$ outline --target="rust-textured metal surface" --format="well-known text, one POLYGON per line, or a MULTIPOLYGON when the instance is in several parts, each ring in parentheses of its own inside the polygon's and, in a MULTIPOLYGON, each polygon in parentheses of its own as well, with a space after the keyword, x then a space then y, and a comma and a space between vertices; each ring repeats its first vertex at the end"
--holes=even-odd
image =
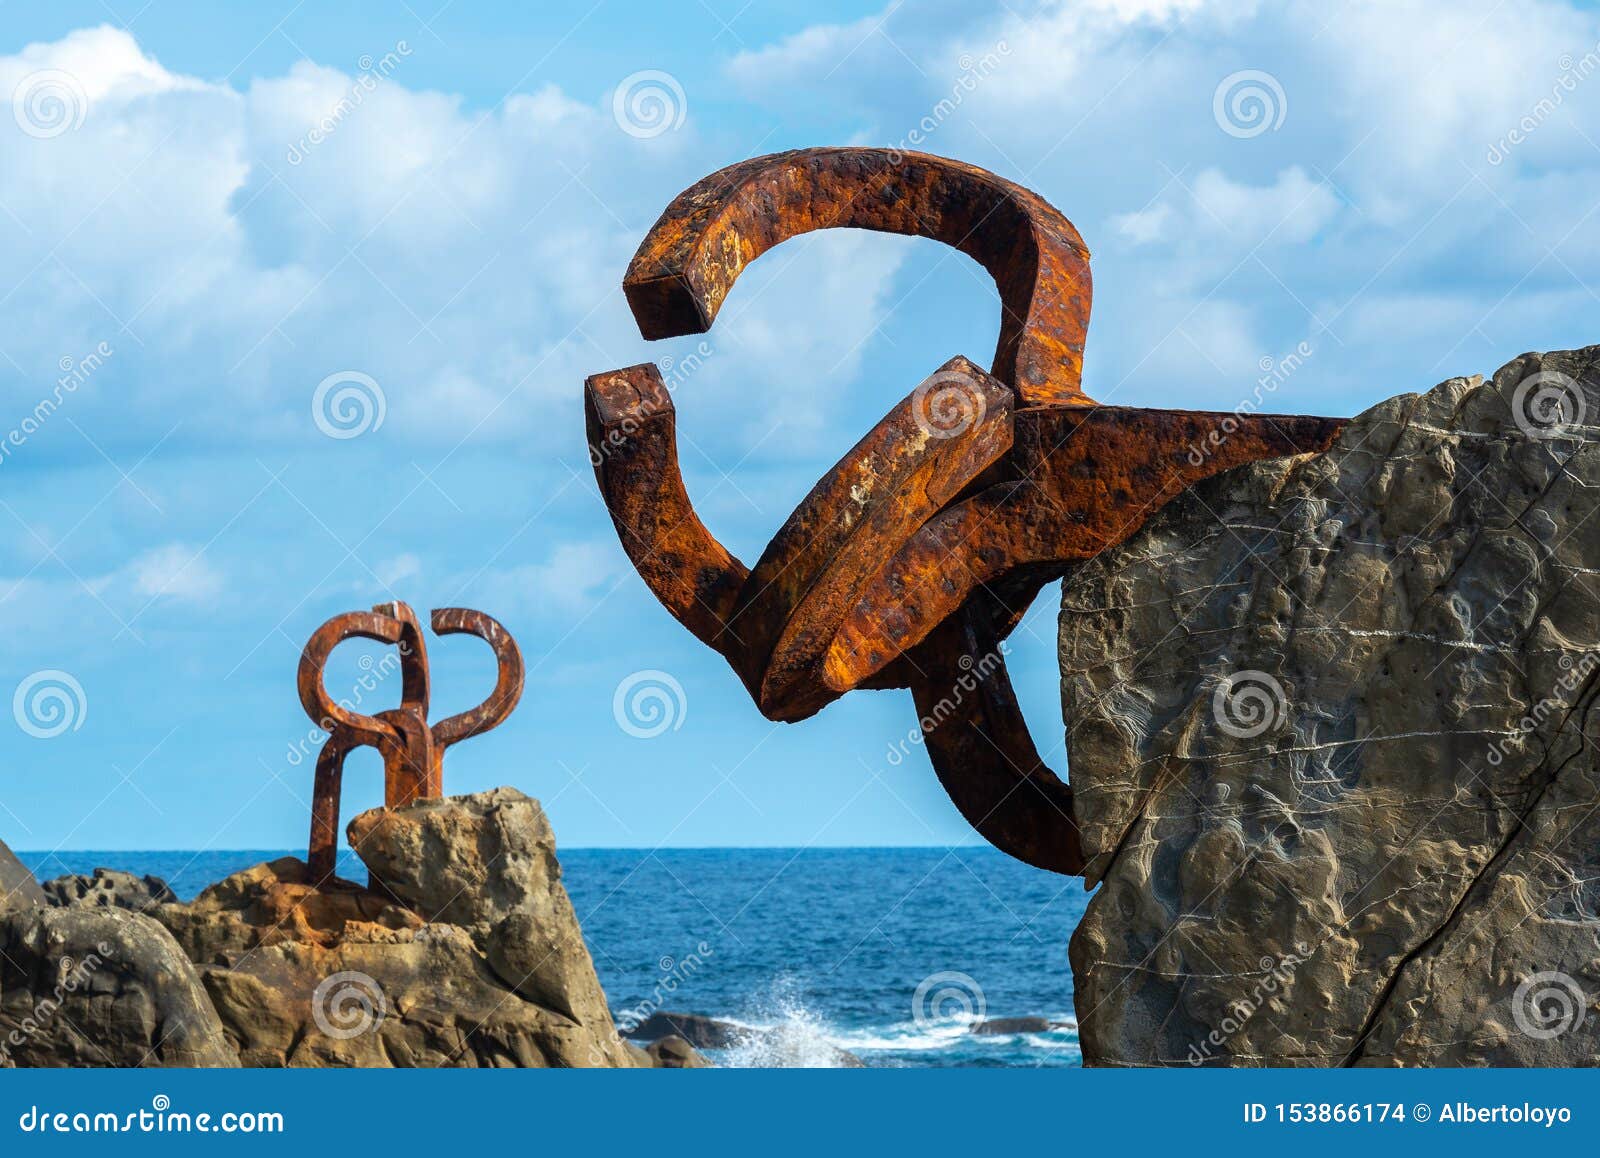
POLYGON ((1180 492, 1209 475, 1258 459, 1325 451, 1346 422, 1340 419, 1100 406, 1081 391, 1081 368, 1091 297, 1087 250, 1073 225, 1037 195, 973 166, 920 154, 856 148, 803 150, 743 161, 707 178, 677 197, 640 245, 623 286, 646 339, 705 331, 745 265, 786 239, 821 228, 854 227, 940 239, 978 260, 995 278, 1004 313, 991 373, 953 357, 896 406, 819 481, 750 569, 723 548, 695 514, 678 470, 674 402, 654 365, 594 375, 586 383, 587 435, 600 489, 628 555, 654 594, 691 631, 729 661, 766 717, 802 720, 852 689, 910 687, 932 766, 959 811, 991 843, 1029 864, 1074 876, 1084 868, 1070 789, 1041 759, 1015 700, 1001 646, 1040 589, 1078 562, 1123 541, 1180 492))
POLYGON ((848 227, 929 238, 945 242, 978 261, 993 276, 1001 297, 1002 323, 991 373, 1014 388, 1023 405, 1084 401, 1079 384, 1091 296, 1088 252, 1075 226, 1036 194, 977 167, 929 155, 868 148, 820 148, 779 153, 736 164, 706 178, 678 196, 643 241, 626 272, 623 289, 643 335, 649 340, 707 331, 737 277, 747 265, 780 242, 818 229, 848 227))
POLYGON ((316 764, 308 861, 313 881, 323 881, 334 875, 344 760, 351 751, 364 745, 377 749, 384 762, 386 808, 443 795, 442 759, 447 747, 500 725, 517 705, 524 687, 524 663, 515 641, 500 623, 482 612, 459 607, 433 610, 430 624, 437 635, 470 634, 487 641, 496 656, 498 674, 494 690, 476 707, 429 726, 430 677, 425 640, 414 610, 402 601, 377 605, 369 612, 352 612, 333 617, 314 632, 301 653, 297 683, 300 700, 307 714, 327 735, 316 764), (353 638, 366 638, 398 647, 402 680, 400 706, 367 716, 332 698, 326 690, 323 673, 330 655, 340 643, 353 638))

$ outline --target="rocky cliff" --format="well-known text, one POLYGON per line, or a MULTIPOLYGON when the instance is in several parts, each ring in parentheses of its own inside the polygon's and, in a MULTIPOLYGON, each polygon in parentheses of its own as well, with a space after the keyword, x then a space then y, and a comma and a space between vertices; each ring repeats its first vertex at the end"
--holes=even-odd
POLYGON ((1600 669, 1600 348, 1519 358, 1488 379, 1460 378, 1382 403, 1354 420, 1326 455, 1256 464, 1218 476, 1178 499, 1121 548, 1078 568, 1064 583, 1060 644, 1070 772, 1095 894, 1070 946, 1085 1061, 1104 1065, 1560 1065, 1600 1061, 1600 762, 1595 705, 1600 669))
POLYGON ((291 857, 253 867, 213 885, 189 904, 174 903, 162 882, 106 872, 37 886, 5 852, 0 869, 10 902, 0 906, 0 1065, 686 1067, 705 1063, 676 1039, 648 1052, 623 1042, 616 1031, 560 874, 551 827, 538 803, 511 788, 358 815, 348 826, 352 846, 373 874, 369 887, 338 880, 313 886, 304 863, 291 857))

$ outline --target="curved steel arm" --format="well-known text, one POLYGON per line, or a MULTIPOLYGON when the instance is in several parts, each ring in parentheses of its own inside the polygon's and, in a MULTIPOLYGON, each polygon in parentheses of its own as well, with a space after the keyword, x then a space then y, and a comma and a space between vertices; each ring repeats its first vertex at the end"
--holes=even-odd
POLYGON ((297 678, 298 696, 307 715, 326 731, 332 732, 335 726, 342 727, 362 744, 378 745, 398 740, 398 732, 381 718, 365 715, 343 707, 328 694, 322 675, 332 651, 341 643, 353 638, 364 638, 402 647, 403 702, 417 703, 425 715, 429 698, 425 646, 413 612, 405 604, 384 604, 366 612, 352 612, 330 618, 310 638, 302 651, 297 678))
POLYGON ((707 331, 744 266, 785 240, 823 228, 855 228, 924 237, 946 243, 978 261, 993 276, 1001 297, 1002 322, 991 374, 1015 388, 1023 405, 1087 403, 1081 390, 1082 358, 1092 296, 1088 251, 1074 225, 1036 194, 977 167, 926 154, 867 148, 821 148, 775 154, 728 166, 677 196, 645 238, 628 268, 623 287, 644 338, 657 339, 707 331))
POLYGON ((647 363, 589 377, 585 384, 585 413, 590 457, 602 495, 629 560, 661 603, 701 641, 726 656, 738 643, 729 630, 734 602, 750 571, 715 539, 696 514, 682 480, 676 446, 676 415, 672 400, 656 365, 647 363))
POLYGON ((436 635, 469 634, 484 640, 493 650, 497 663, 497 681, 494 689, 481 703, 472 709, 449 717, 433 725, 432 730, 436 759, 441 759, 445 749, 451 745, 499 726, 517 706, 523 693, 525 674, 524 662, 516 642, 500 623, 483 612, 462 608, 435 609, 431 615, 432 628, 436 635))

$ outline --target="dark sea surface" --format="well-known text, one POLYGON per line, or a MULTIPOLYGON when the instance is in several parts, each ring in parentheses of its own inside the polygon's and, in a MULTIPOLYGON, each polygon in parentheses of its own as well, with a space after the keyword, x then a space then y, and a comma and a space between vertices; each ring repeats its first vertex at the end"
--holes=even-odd
MULTIPOLYGON (((619 1024, 659 1010, 698 1013, 774 1030, 757 1044, 712 1055, 725 1065, 834 1065, 840 1048, 873 1065, 954 1066, 1074 1066, 1080 1064, 1066 945, 1087 901, 1081 882, 1029 868, 989 848, 867 849, 562 850, 565 881, 619 1024), (970 1029, 982 1017, 1046 1016, 1064 1025, 1044 1034, 978 1035, 970 1029)), ((265 851, 194 852, 18 853, 41 879, 101 866, 162 877, 184 900, 231 872, 290 853, 265 851)), ((340 874, 364 882, 365 868, 345 853, 340 874)))

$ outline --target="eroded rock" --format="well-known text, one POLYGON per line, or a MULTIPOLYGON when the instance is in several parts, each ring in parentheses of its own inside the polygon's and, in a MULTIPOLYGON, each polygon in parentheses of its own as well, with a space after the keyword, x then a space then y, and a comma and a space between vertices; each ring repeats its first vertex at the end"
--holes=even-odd
POLYGON ((1595 745, 1600 654, 1600 349, 1519 357, 1489 380, 1453 378, 1423 395, 1393 398, 1355 419, 1326 455, 1257 464, 1216 477, 1175 501, 1123 547, 1077 568, 1064 583, 1060 644, 1071 778, 1095 895, 1070 946, 1083 1051, 1088 1064, 1575 1064, 1600 1058, 1600 873, 1600 754, 1595 745))
POLYGON ((190 905, 164 905, 154 912, 195 961, 224 1028, 245 1065, 578 1067, 645 1065, 623 1045, 614 1028, 555 861, 553 834, 537 802, 511 789, 360 814, 349 825, 349 837, 383 892, 339 880, 312 887, 305 863, 290 857, 246 870, 210 887, 190 905))
POLYGON ((61 906, 112 907, 138 912, 146 912, 161 904, 176 903, 178 898, 164 881, 152 875, 141 877, 126 872, 104 868, 94 868, 92 876, 68 875, 53 879, 42 886, 44 894, 50 904, 61 906))
POLYGON ((610 1013, 576 916, 561 880, 553 832, 538 802, 509 787, 469 796, 422 802, 398 811, 371 810, 349 823, 348 840, 381 884, 429 922, 444 922, 467 930, 498 978, 517 993, 576 1022, 613 1032, 610 1013))
POLYGON ((168 932, 151 918, 118 908, 54 908, 29 906, 0 915, 0 1066, 212 1067, 237 1065, 237 1056, 225 1040, 221 1024, 193 967, 168 932))

